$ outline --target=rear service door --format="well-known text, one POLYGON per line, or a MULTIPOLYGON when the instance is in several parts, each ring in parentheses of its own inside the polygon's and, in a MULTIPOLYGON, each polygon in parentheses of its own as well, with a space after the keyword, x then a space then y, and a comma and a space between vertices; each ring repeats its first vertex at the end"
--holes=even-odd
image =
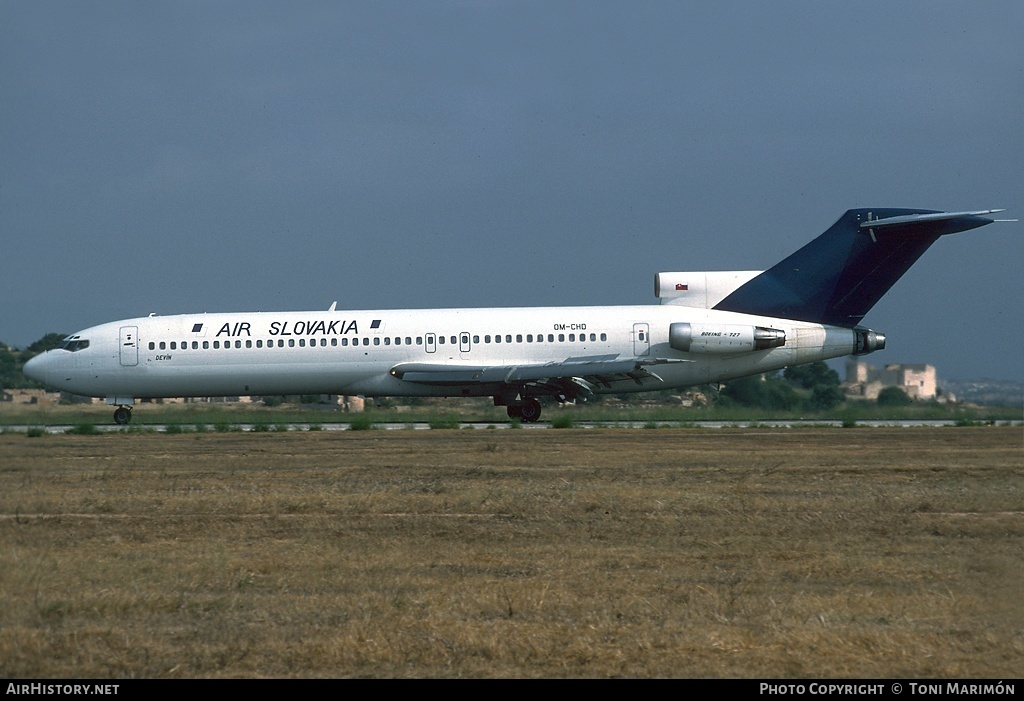
POLYGON ((648 356, 650 349, 650 344, 648 323, 633 323, 633 334, 634 352, 636 356, 648 356))

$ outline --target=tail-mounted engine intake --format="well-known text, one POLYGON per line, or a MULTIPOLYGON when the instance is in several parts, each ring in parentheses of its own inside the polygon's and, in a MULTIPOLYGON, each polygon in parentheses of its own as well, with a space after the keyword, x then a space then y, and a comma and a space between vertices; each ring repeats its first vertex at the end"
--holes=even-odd
POLYGON ((673 349, 684 352, 697 353, 715 353, 722 354, 771 349, 785 345, 786 339, 785 331, 768 327, 724 324, 672 323, 669 332, 669 343, 673 349))
POLYGON ((862 327, 855 327, 855 346, 853 355, 865 355, 885 348, 886 339, 885 335, 862 327))

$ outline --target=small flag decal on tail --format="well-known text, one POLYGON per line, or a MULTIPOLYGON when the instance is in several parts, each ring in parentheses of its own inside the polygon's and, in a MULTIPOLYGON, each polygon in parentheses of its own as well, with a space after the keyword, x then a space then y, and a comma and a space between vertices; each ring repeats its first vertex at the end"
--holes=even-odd
POLYGON ((688 291, 688 285, 686 284, 680 283, 676 283, 675 288, 676 291, 688 291))

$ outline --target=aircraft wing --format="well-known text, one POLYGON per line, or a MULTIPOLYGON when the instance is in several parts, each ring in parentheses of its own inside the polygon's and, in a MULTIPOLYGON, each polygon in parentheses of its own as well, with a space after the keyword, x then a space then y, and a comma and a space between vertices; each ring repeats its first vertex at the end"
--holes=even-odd
POLYGON ((607 387, 614 381, 629 380, 641 385, 648 379, 660 380, 657 375, 649 371, 646 366, 671 362, 664 359, 621 358, 616 355, 570 357, 562 361, 539 364, 520 364, 493 366, 478 366, 408 363, 399 364, 390 370, 391 375, 406 382, 436 386, 488 384, 529 385, 545 393, 568 393, 574 395, 590 395, 595 385, 607 387))

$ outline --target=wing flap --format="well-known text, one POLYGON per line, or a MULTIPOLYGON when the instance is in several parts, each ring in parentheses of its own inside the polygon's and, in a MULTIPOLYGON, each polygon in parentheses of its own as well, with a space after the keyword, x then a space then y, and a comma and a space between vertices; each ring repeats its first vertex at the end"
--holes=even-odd
POLYGON ((469 366, 409 363, 396 365, 390 372, 392 376, 407 382, 440 386, 491 384, 521 384, 549 382, 564 379, 575 379, 606 386, 613 381, 621 379, 631 379, 638 382, 651 375, 643 367, 645 363, 633 358, 622 359, 615 355, 568 358, 563 361, 540 364, 522 364, 498 366, 469 366))

